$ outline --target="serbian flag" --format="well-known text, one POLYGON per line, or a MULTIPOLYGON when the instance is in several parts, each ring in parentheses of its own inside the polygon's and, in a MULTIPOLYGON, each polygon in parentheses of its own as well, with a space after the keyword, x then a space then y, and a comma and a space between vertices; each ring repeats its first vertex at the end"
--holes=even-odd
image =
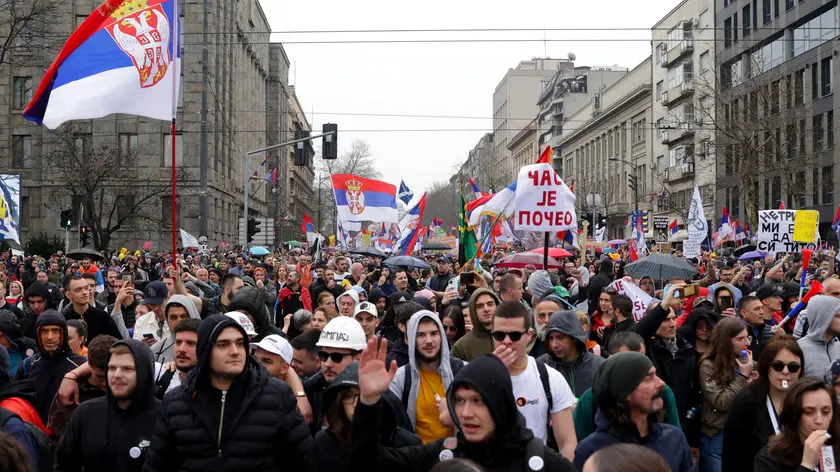
POLYGON ((275 184, 277 183, 277 167, 276 165, 266 174, 265 179, 268 182, 275 184))
POLYGON ((722 215, 719 228, 714 239, 714 245, 718 246, 722 244, 727 241, 732 241, 734 235, 732 226, 730 224, 730 217, 726 208, 725 205, 722 209, 722 215))
POLYGON ((741 226, 739 222, 737 220, 733 221, 733 225, 735 234, 734 238, 735 242, 742 241, 748 238, 744 230, 741 226))
POLYGON ((433 225, 434 227, 438 227, 442 226, 443 222, 440 218, 436 217, 434 218, 433 219, 433 225))
POLYGON ((117 113, 128 114, 169 121, 174 118, 177 106, 181 69, 180 51, 181 47, 178 2, 174 0, 106 0, 72 33, 55 60, 46 72, 31 101, 24 111, 25 118, 53 129, 67 121, 98 118, 117 113))
POLYGON ((426 202, 426 194, 423 194, 420 200, 409 210, 400 223, 401 234, 395 252, 396 255, 406 255, 411 254, 418 240, 426 231, 426 227, 421 225, 421 223, 426 202))
POLYGON ((840 207, 838 207, 837 211, 833 220, 831 227, 832 227, 833 231, 837 232, 840 227, 840 207))
POLYGON ((670 233, 672 236, 676 235, 678 231, 678 226, 677 221, 676 219, 671 222, 671 223, 668 228, 669 228, 670 233))
POLYGON ((315 228, 311 219, 308 214, 304 213, 302 226, 301 228, 304 233, 312 233, 316 232, 315 228))
POLYGON ((536 164, 548 163, 549 165, 551 162, 551 154, 552 156, 551 147, 547 146, 541 154, 536 162, 536 164))
POLYGON ((397 188, 393 185, 375 180, 367 179, 349 174, 333 174, 332 181, 339 220, 356 222, 357 221, 397 222, 398 215, 396 200, 397 188))
POLYGON ((472 178, 469 178, 469 183, 470 185, 475 198, 477 199, 483 197, 484 193, 480 191, 479 187, 477 185, 472 178))

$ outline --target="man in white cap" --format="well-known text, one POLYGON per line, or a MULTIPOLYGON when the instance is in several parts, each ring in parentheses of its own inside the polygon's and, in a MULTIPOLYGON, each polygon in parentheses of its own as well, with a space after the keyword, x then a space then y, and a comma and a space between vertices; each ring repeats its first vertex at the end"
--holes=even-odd
POLYGON ((359 293, 351 288, 340 295, 336 302, 341 316, 353 317, 354 315, 355 306, 359 303, 359 293))
POLYGON ((265 337, 262 341, 253 345, 253 355, 261 365, 263 365, 271 376, 285 381, 288 370, 293 359, 293 353, 292 348, 288 341, 279 335, 270 335, 265 337))
POLYGON ((367 302, 362 302, 355 307, 354 318, 361 326, 364 332, 366 340, 369 340, 376 336, 376 330, 379 325, 378 311, 375 304, 365 301, 367 302))

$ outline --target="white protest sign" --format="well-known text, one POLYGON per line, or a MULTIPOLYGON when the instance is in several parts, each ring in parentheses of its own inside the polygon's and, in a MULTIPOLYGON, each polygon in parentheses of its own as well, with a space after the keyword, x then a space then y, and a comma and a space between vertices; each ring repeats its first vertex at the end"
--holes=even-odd
POLYGON ((816 249, 817 245, 816 241, 809 243, 795 242, 793 239, 796 215, 796 210, 764 210, 758 212, 757 250, 763 252, 770 254, 799 252, 804 248, 816 249))
POLYGON ((517 230, 523 230, 553 232, 577 228, 575 205, 575 196, 557 174, 549 163, 524 166, 519 170, 515 198, 515 207, 514 216, 517 230))
POLYGON ((636 322, 642 319, 645 315, 647 308, 654 299, 634 284, 623 280, 617 280, 610 284, 608 288, 614 290, 616 293, 624 295, 631 299, 633 306, 633 315, 636 322))
POLYGON ((690 258, 699 257, 701 253, 701 248, 702 240, 695 240, 689 239, 682 242, 683 248, 683 256, 686 258, 690 258))
POLYGON ((702 200, 699 191, 699 187, 695 185, 693 196, 690 206, 687 222, 688 239, 702 241, 706 239, 708 234, 708 224, 704 213, 702 200))

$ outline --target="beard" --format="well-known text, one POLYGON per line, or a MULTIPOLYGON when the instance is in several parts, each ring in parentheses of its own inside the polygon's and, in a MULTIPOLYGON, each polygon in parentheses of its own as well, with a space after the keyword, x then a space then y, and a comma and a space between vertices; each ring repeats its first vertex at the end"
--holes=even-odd
POLYGON ((416 350, 415 353, 418 359, 418 361, 425 363, 432 363, 436 361, 440 358, 440 350, 436 355, 429 357, 431 356, 427 356, 420 350, 416 350))

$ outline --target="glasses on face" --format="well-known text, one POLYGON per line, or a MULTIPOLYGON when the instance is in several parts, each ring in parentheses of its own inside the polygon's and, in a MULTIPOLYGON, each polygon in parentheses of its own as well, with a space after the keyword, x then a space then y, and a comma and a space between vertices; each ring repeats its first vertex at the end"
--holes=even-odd
POLYGON ((341 363, 346 356, 350 356, 352 354, 338 353, 329 353, 325 351, 318 351, 318 357, 321 362, 326 362, 328 358, 335 364, 341 363))
POLYGON ((781 361, 774 361, 771 363, 771 367, 774 371, 782 373, 786 366, 789 373, 796 373, 800 370, 801 366, 799 363, 795 362, 785 363, 781 361))
POLYGON ((358 400, 360 395, 358 394, 353 393, 349 393, 341 399, 344 404, 350 405, 354 405, 356 404, 358 400))
POLYGON ((448 326, 444 325, 444 328, 446 332, 457 332, 457 327, 455 326, 448 326))
POLYGON ((500 342, 504 341, 506 337, 510 337, 511 342, 518 342, 522 337, 526 333, 521 331, 507 332, 497 331, 493 331, 492 334, 493 338, 497 341, 500 342))

